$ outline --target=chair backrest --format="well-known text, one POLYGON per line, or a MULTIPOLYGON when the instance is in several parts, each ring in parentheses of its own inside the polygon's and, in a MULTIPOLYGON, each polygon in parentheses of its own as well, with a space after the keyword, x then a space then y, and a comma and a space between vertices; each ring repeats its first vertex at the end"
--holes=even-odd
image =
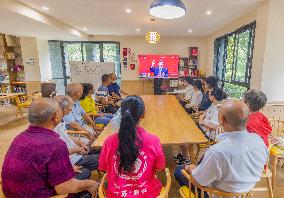
POLYGON ((280 137, 284 136, 284 120, 272 119, 271 121, 270 119, 270 124, 272 128, 272 136, 275 137, 280 137))
POLYGON ((204 198, 204 193, 207 193, 209 197, 210 198, 214 197, 223 198, 240 198, 251 197, 249 192, 239 193, 225 192, 217 189, 206 187, 204 187, 195 182, 188 173, 184 170, 182 170, 182 174, 186 177, 189 183, 189 189, 192 189, 193 186, 194 190, 194 197, 190 192, 192 191, 189 191, 189 195, 187 195, 187 197, 192 198, 196 198, 200 197, 204 198), (198 192, 198 188, 200 189, 198 192))
POLYGON ((269 119, 280 120, 284 120, 284 102, 280 102, 282 103, 268 104, 264 107, 261 110, 262 113, 269 119))
MULTIPOLYGON (((171 177, 170 172, 168 168, 165 169, 166 177, 166 185, 162 190, 160 194, 157 198, 167 198, 168 196, 169 190, 170 192, 171 182, 171 177)), ((105 198, 106 196, 106 191, 105 187, 106 179, 107 174, 104 174, 104 175, 101 182, 99 187, 98 194, 99 198, 105 198)))
POLYGON ((163 189, 160 194, 157 198, 167 198, 170 190, 171 184, 171 177, 170 172, 168 168, 165 169, 166 177, 166 185, 163 189))

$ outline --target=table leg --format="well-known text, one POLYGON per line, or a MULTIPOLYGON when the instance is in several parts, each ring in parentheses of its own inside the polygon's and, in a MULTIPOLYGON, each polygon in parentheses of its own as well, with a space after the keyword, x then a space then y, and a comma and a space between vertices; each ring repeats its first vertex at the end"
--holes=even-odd
POLYGON ((194 151, 194 145, 193 144, 189 144, 188 146, 190 159, 192 164, 196 164, 196 159, 194 151))

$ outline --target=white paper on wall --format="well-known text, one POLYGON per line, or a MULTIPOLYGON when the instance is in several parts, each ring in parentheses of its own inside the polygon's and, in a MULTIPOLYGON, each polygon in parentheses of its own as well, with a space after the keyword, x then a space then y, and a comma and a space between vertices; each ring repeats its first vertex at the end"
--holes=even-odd
POLYGON ((70 72, 71 82, 86 83, 90 83, 94 85, 96 91, 101 84, 101 78, 103 74, 108 74, 114 72, 115 64, 116 63, 107 62, 103 62, 83 61, 72 61, 68 64, 70 64, 70 72))

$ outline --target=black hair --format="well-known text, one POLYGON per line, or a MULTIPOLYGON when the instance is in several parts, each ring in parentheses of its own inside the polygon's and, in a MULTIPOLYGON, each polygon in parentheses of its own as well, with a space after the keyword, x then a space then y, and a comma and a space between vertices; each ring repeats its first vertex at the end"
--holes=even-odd
POLYGON ((265 105, 267 101, 267 98, 265 94, 261 91, 255 89, 251 89, 246 92, 244 96, 244 101, 249 107, 251 111, 256 112, 263 108, 265 105))
POLYGON ((103 83, 108 81, 109 77, 110 77, 109 74, 105 74, 101 76, 103 77, 101 79, 103 83))
POLYGON ((217 81, 215 77, 214 76, 210 76, 206 78, 206 84, 210 87, 208 88, 213 88, 217 86, 217 81))
POLYGON ((142 146, 142 142, 139 136, 136 132, 136 126, 145 111, 145 106, 143 100, 138 96, 128 96, 122 101, 121 108, 121 120, 119 132, 118 134, 119 142, 117 153, 118 153, 120 162, 119 163, 119 172, 123 171, 128 172, 133 171, 135 160, 136 162, 139 152, 139 150, 142 146))
POLYGON ((213 89, 213 90, 210 95, 214 96, 215 97, 217 101, 221 101, 227 97, 227 96, 223 91, 221 88, 217 87, 216 87, 214 88, 213 89))
POLYGON ((202 81, 201 80, 197 80, 193 82, 193 86, 197 87, 197 89, 202 91, 202 81))
POLYGON ((84 100, 87 95, 88 95, 91 90, 93 90, 94 86, 92 84, 88 83, 82 83, 83 89, 83 93, 81 99, 84 100))
POLYGON ((193 79, 189 77, 186 77, 185 80, 188 84, 193 85, 193 79))

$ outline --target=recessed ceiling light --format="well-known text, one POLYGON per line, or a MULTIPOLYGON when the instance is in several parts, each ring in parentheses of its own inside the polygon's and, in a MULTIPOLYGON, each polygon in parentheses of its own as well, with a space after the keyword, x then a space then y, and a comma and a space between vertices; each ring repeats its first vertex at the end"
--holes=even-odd
POLYGON ((190 33, 192 33, 192 30, 190 29, 187 31, 190 33))
POLYGON ((135 30, 138 32, 142 31, 138 28, 138 29, 135 30))
POLYGON ((130 9, 126 9, 125 12, 127 13, 131 13, 133 11, 130 9))
POLYGON ((85 27, 82 29, 85 31, 88 29, 85 27))
POLYGON ((207 15, 211 15, 212 13, 213 12, 209 10, 207 11, 206 12, 207 15))
POLYGON ((42 6, 42 9, 44 10, 48 10, 50 9, 46 6, 42 6))

